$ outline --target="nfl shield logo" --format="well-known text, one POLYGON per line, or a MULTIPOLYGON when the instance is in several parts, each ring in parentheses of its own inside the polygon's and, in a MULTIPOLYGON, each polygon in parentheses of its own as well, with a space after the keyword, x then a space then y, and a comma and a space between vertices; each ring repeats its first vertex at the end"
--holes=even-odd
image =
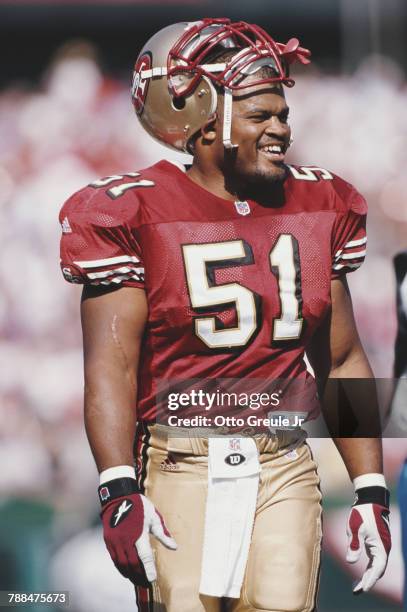
POLYGON ((240 439, 238 438, 234 438, 229 440, 229 448, 232 450, 236 450, 234 451, 240 450, 240 439))
POLYGON ((250 207, 247 201, 236 201, 234 202, 236 210, 239 214, 244 216, 249 214, 251 211, 250 212, 250 207))

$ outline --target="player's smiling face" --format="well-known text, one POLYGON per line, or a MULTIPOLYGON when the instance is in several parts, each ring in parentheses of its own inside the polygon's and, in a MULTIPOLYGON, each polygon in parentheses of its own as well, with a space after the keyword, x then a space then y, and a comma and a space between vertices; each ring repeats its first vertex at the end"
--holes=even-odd
MULTIPOLYGON (((289 146, 291 132, 288 122, 289 109, 286 102, 282 86, 263 85, 243 90, 234 96, 232 111, 232 143, 238 146, 237 153, 233 162, 236 178, 247 181, 251 183, 255 181, 270 182, 279 181, 285 179, 286 169, 284 163, 286 152, 289 146)), ((226 155, 234 154, 227 151, 226 155)))

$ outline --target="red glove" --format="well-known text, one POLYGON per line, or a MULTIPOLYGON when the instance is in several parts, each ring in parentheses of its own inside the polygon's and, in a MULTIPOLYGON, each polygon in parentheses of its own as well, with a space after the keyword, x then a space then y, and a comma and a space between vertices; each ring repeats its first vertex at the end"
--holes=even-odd
POLYGON ((386 568, 391 547, 391 537, 389 523, 389 492, 385 487, 377 486, 362 487, 356 490, 356 500, 351 510, 347 524, 348 545, 346 560, 350 563, 356 562, 360 557, 363 547, 365 548, 369 561, 366 569, 361 579, 352 591, 356 594, 368 591, 373 587, 377 580, 383 576, 386 568))
POLYGON ((103 525, 105 543, 112 559, 120 573, 138 586, 146 586, 157 578, 157 574, 149 538, 151 532, 163 545, 170 549, 175 550, 177 546, 167 529, 161 516, 150 500, 138 492, 136 480, 132 478, 118 478, 101 485, 98 490, 102 506, 101 516, 103 525))

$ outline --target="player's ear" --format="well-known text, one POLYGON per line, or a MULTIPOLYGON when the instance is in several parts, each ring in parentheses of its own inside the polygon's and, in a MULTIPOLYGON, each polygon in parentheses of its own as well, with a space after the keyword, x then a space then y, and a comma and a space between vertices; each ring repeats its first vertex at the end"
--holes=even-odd
POLYGON ((218 116, 216 112, 215 114, 210 117, 201 128, 200 133, 201 131, 202 142, 209 144, 215 141, 217 136, 218 116))

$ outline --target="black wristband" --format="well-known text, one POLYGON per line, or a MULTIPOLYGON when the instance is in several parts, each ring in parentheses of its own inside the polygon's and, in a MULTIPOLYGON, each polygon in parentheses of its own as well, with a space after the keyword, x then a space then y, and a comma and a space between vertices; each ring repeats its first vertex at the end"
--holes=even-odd
POLYGON ((135 479, 128 477, 124 477, 122 478, 118 478, 107 482, 99 486, 98 491, 99 499, 101 503, 102 507, 112 500, 116 498, 140 492, 135 479))
POLYGON ((381 505, 387 508, 389 508, 390 495, 388 489, 384 487, 380 486, 371 486, 367 487, 363 487, 356 490, 355 493, 356 498, 353 506, 364 504, 372 503, 381 505))

